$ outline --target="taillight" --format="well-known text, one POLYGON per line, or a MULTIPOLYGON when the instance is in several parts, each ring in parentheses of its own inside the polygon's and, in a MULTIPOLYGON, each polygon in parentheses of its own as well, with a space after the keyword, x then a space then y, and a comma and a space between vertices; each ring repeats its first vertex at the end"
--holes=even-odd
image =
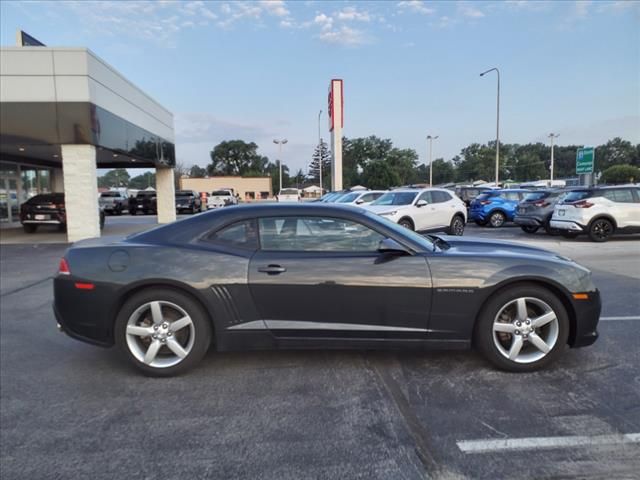
POLYGON ((577 208, 589 208, 593 206, 594 204, 589 202, 585 200, 581 200, 583 201, 578 201, 573 203, 572 205, 577 208))
POLYGON ((65 275, 69 275, 71 274, 68 263, 67 262, 65 258, 60 259, 58 274, 65 275))
POLYGON ((491 201, 489 200, 485 200, 478 202, 482 205, 487 205, 491 203, 491 201))

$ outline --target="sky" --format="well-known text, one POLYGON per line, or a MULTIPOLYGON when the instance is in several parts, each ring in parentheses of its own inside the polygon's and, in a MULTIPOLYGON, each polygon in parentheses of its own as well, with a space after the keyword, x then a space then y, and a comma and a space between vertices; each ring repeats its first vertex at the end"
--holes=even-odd
POLYGON ((209 151, 222 140, 237 139, 257 142, 260 153, 274 160, 278 154, 272 139, 287 138, 282 160, 292 171, 307 170, 318 135, 318 113, 321 109, 322 138, 329 139, 326 114, 328 85, 332 78, 344 79, 344 136, 355 137, 374 135, 391 139, 396 147, 416 149, 423 163, 427 154, 426 135, 439 135, 433 146, 433 157, 450 159, 468 144, 496 139, 496 72, 480 77, 480 72, 497 66, 501 75, 500 140, 506 143, 547 142, 550 131, 560 135, 555 144, 597 145, 617 136, 640 144, 640 1, 505 1, 501 2, 439 1, 338 2, 306 1, 214 2, 201 1, 115 2, 69 1, 20 2, 0 1, 0 44, 15 45, 15 30, 22 29, 49 46, 86 46, 174 114, 177 160, 188 166, 209 164, 209 151))

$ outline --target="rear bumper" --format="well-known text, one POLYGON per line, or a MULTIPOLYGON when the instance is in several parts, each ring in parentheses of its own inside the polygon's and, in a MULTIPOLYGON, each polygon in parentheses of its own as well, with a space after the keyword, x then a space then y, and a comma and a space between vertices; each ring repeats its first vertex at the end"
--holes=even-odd
POLYGON ((559 220, 553 219, 549 222, 551 227, 559 230, 564 230, 576 232, 585 232, 585 227, 577 222, 565 220, 559 220))
POLYGON ((599 335, 597 329, 601 311, 601 300, 599 290, 592 292, 588 292, 589 300, 573 300, 572 304, 575 314, 576 321, 574 333, 570 339, 570 346, 574 348, 587 346, 592 344, 597 340, 599 335))
POLYGON ((535 217, 529 216, 520 216, 516 215, 513 220, 515 224, 525 226, 534 226, 539 227, 543 225, 543 220, 535 217))

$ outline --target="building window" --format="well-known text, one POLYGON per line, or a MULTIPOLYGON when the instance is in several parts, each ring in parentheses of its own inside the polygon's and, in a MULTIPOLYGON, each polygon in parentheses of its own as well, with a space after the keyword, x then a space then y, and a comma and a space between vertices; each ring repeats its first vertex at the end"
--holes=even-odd
POLYGON ((245 192, 245 200, 249 201, 254 200, 255 200, 255 192, 245 192))
POLYGON ((269 197, 269 192, 262 191, 261 193, 260 191, 260 198, 264 200, 268 199, 269 197))

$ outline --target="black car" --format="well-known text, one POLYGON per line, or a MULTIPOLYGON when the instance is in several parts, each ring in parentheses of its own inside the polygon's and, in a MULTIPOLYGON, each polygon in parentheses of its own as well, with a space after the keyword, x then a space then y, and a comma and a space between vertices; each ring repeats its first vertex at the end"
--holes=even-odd
POLYGON ((197 192, 189 190, 185 190, 181 191, 176 191, 175 196, 175 206, 178 213, 186 211, 190 213, 194 214, 201 211, 201 206, 202 202, 200 196, 197 192))
MULTIPOLYGON (((23 228, 26 233, 34 233, 40 225, 52 225, 56 226, 61 230, 65 230, 67 221, 66 217, 65 198, 64 193, 50 193, 36 195, 20 206, 20 217, 23 228)), ((99 207, 99 220, 101 230, 104 226, 105 220, 105 214, 103 209, 99 207)))
POLYGON ((463 237, 423 236, 363 209, 315 203, 250 205, 207 212, 111 243, 98 239, 78 242, 66 251, 54 282, 54 311, 60 328, 74 338, 105 347, 116 345, 133 364, 149 375, 166 376, 185 371, 200 361, 212 344, 219 351, 260 349, 321 348, 428 348, 467 349, 475 345, 498 367, 513 371, 528 371, 545 366, 557 358, 567 344, 572 347, 588 346, 596 340, 601 301, 589 271, 567 258, 528 246, 463 237))
POLYGON ((525 233, 536 233, 540 228, 544 228, 547 234, 554 235, 560 233, 549 225, 553 214, 555 205, 559 202, 567 192, 567 190, 561 189, 549 189, 547 190, 538 190, 527 194, 523 200, 517 205, 514 221, 525 233))
POLYGON ((148 191, 140 191, 133 197, 129 197, 129 211, 131 215, 136 215, 137 213, 148 214, 157 212, 157 195, 155 191, 148 191))

